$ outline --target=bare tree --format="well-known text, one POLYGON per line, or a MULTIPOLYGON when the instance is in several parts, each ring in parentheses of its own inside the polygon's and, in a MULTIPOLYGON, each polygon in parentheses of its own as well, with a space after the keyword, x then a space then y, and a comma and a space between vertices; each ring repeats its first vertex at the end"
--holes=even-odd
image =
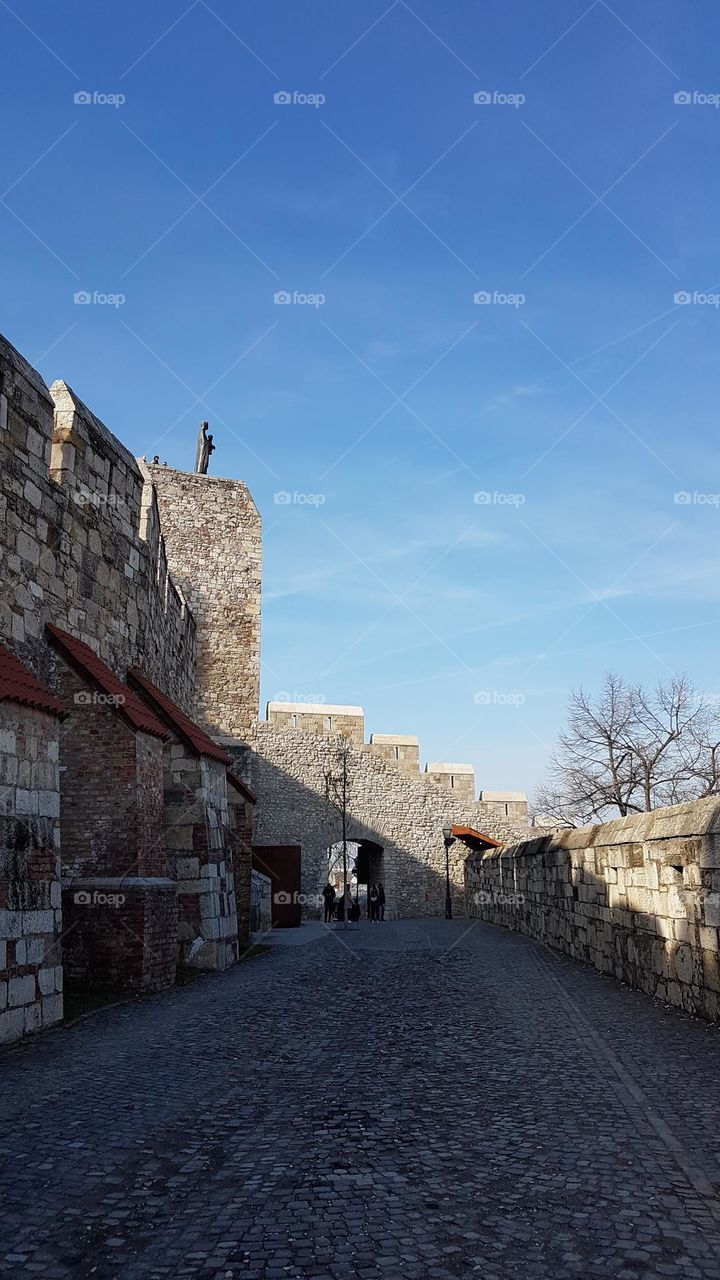
POLYGON ((649 692, 639 685, 629 685, 617 674, 607 673, 599 697, 594 700, 581 689, 571 693, 567 722, 551 760, 548 782, 539 788, 536 800, 538 810, 549 815, 553 820, 575 826, 648 810, 720 791, 720 718, 717 709, 698 696, 688 677, 679 674, 649 692))

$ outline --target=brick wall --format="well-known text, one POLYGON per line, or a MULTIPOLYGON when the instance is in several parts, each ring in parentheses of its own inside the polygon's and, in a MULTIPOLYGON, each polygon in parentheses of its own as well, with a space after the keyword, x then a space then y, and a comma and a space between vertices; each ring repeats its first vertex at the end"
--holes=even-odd
POLYGON ((63 873, 65 877, 137 875, 166 875, 164 833, 162 741, 143 733, 135 733, 112 706, 107 705, 58 655, 56 680, 59 694, 69 713, 60 728, 60 754, 62 770, 61 820, 63 873))
POLYGON ((93 877, 64 884, 62 893, 64 920, 63 960, 67 984, 93 988, 153 992, 172 986, 175 981, 177 937, 177 900, 175 883, 168 879, 135 879, 93 877))
POLYGON ((471 855, 466 865, 467 914, 528 934, 622 981, 698 1015, 717 1021, 720 1011, 720 968, 718 957, 720 914, 720 801, 715 797, 599 825, 542 837, 493 853, 471 855))
POLYGON ((237 933, 240 947, 247 946, 250 938, 251 892, 252 872, 252 851, 255 811, 255 807, 251 801, 234 787, 228 779, 229 825, 229 833, 232 849, 237 917, 237 933))
POLYGON ((59 839, 58 719, 41 711, 10 703, 0 703, 0 1044, 15 1040, 27 1033, 62 1020, 62 970, 58 939, 62 929, 59 839))

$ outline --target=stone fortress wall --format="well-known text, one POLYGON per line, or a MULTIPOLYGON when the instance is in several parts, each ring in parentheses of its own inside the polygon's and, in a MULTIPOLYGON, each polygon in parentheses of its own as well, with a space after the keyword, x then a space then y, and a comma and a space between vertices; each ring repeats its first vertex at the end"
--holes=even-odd
MULTIPOLYGON (((364 714, 361 707, 269 702, 266 721, 258 723, 253 752, 245 757, 251 785, 258 798, 255 845, 298 845, 302 851, 302 886, 306 916, 320 914, 317 896, 327 877, 328 848, 340 838, 340 817, 326 799, 326 774, 338 774, 341 747, 348 745, 349 839, 368 839, 383 847, 382 871, 389 917, 443 915, 445 908, 445 849, 442 828, 454 825, 469 827, 497 841, 520 840, 528 834, 527 801, 519 792, 482 794, 476 801, 473 766, 435 765, 420 773, 418 740, 408 735, 374 735, 364 742, 364 714)), ((454 913, 464 914, 464 862, 470 847, 460 838, 450 846, 450 878, 454 913)))
POLYGON ((0 337, 0 1043, 60 1019, 63 978, 152 990, 173 983, 177 956, 201 967, 220 968, 233 961, 248 930, 252 799, 243 786, 226 783, 226 764, 215 760, 213 743, 194 743, 191 720, 181 783, 162 763, 175 752, 167 725, 155 724, 160 737, 150 738, 128 712, 147 717, 143 692, 132 693, 125 678, 133 667, 167 695, 180 716, 200 711, 208 724, 245 735, 257 714, 259 619, 259 519, 244 485, 168 471, 139 463, 63 381, 48 385, 11 345, 0 337), (204 590, 197 593, 202 619, 201 635, 182 583, 184 547, 174 538, 173 503, 187 490, 194 495, 193 548, 204 590), (235 687, 233 717, 222 721, 212 714, 219 680, 235 687), (231 643, 216 639, 222 613, 242 643, 234 661, 231 643), (171 573, 157 490, 165 494, 167 529, 178 571, 171 573), (83 654, 68 655, 66 643, 82 642, 83 654))
POLYGON ((52 678, 43 628, 49 620, 92 645, 114 670, 121 672, 132 664, 142 665, 157 683, 172 690, 176 702, 189 709, 193 699, 196 646, 195 622, 181 589, 170 577, 155 494, 132 456, 62 381, 49 387, 9 344, 0 338, 0 464, 2 471, 0 518, 0 635, 12 643, 13 651, 42 678, 52 678))
POLYGON ((471 854, 466 863, 467 914, 532 936, 560 951, 653 996, 676 1005, 693 1014, 717 1021, 720 1014, 720 798, 716 796, 584 828, 558 832, 498 850, 471 854))

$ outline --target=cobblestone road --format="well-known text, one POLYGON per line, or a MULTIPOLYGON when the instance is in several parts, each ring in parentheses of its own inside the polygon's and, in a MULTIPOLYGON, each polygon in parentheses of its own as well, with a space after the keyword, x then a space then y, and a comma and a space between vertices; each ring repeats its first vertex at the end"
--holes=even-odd
POLYGON ((720 1036, 714 1031, 523 939, 479 922, 389 922, 285 949, 145 1003, 116 1008, 0 1056, 2 1181, 0 1187, 0 1274, 4 1276, 284 1280, 288 1277, 433 1278, 720 1277, 720 1036))

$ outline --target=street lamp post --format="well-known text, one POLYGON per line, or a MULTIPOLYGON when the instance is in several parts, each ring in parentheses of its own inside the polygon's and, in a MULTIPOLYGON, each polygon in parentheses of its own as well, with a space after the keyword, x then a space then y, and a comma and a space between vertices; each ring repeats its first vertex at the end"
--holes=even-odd
POLYGON ((450 847, 454 841, 451 827, 444 827, 443 832, 446 860, 446 884, 445 919, 452 919, 452 904, 450 882, 450 876, 449 855, 450 847))

